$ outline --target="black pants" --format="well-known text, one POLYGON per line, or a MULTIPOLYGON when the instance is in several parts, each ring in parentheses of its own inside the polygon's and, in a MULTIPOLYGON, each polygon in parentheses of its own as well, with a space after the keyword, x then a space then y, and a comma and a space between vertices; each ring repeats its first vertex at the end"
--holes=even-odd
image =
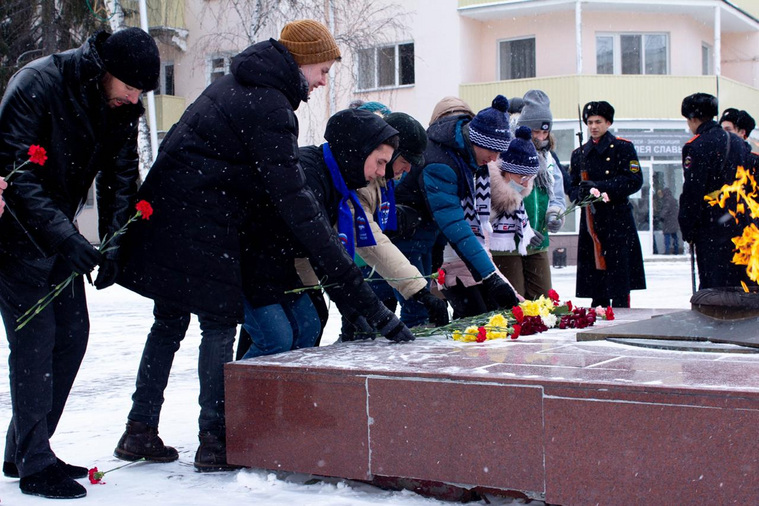
POLYGON ((16 332, 17 318, 71 274, 71 268, 61 259, 35 263, 5 259, 0 269, 0 308, 10 348, 9 367, 12 416, 6 439, 5 460, 16 464, 21 478, 33 474, 55 463, 56 457, 50 447, 49 440, 55 431, 86 349, 89 332, 89 321, 82 277, 78 275, 66 289, 24 327, 16 332), (50 271, 49 262, 54 262, 50 271))
POLYGON ((459 319, 474 316, 496 310, 498 306, 487 293, 481 284, 465 287, 458 279, 456 285, 443 289, 442 292, 453 309, 453 319, 459 319))

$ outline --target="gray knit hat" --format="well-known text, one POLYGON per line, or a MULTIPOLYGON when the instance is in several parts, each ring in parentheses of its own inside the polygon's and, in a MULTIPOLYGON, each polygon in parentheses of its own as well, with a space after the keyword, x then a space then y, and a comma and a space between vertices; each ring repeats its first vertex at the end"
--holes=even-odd
POLYGON ((531 130, 550 131, 552 128, 552 114, 550 110, 550 99, 542 90, 530 90, 523 96, 524 104, 517 125, 520 126, 528 126, 531 130))

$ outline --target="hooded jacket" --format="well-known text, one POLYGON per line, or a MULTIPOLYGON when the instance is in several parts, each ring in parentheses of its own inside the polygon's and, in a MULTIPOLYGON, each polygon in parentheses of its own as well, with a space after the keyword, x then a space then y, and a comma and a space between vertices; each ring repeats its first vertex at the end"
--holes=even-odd
MULTIPOLYGON (((0 257, 6 261, 13 257, 37 263, 43 275, 52 265, 56 248, 67 238, 78 233, 74 222, 85 201, 93 180, 97 176, 99 231, 101 238, 111 235, 123 225, 134 212, 133 204, 138 182, 137 133, 138 120, 144 111, 140 102, 110 109, 103 96, 100 83, 106 71, 97 50, 110 34, 101 32, 89 38, 81 47, 39 59, 23 67, 10 81, 0 106, 0 175, 5 175, 29 158, 27 152, 30 145, 39 145, 47 150, 48 158, 43 167, 30 163, 12 177, 9 188, 4 192, 8 213, 0 221, 0 257)), ((119 250, 111 250, 106 256, 114 257, 119 250)))
MULTIPOLYGON (((338 240, 313 193, 306 188, 297 146, 298 124, 294 110, 308 98, 308 84, 288 51, 277 41, 271 39, 251 46, 233 59, 231 73, 212 83, 185 112, 163 141, 157 160, 140 190, 140 197, 152 203, 155 212, 149 221, 138 220, 126 235, 125 261, 119 283, 147 297, 171 302, 190 312, 202 313, 234 324, 243 320, 243 275, 248 282, 256 277, 255 259, 269 248, 277 235, 295 238, 291 245, 310 257, 318 274, 344 287, 331 298, 341 307, 371 290, 362 280, 361 274, 338 240)), ((291 251, 285 250, 274 256, 282 273, 291 273, 283 258, 291 257, 291 251)), ((298 286, 294 277, 287 289, 298 286)))

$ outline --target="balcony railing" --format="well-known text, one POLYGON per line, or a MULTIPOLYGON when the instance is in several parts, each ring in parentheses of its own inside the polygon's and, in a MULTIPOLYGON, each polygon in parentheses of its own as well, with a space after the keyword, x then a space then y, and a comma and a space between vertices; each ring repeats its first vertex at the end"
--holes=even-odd
POLYGON ((155 95, 157 129, 159 133, 164 133, 170 129, 173 124, 177 122, 183 113, 186 107, 186 102, 185 98, 181 96, 165 95, 155 95))
POLYGON ((530 89, 541 89, 550 97, 553 116, 557 119, 573 119, 577 117, 577 106, 593 100, 606 100, 615 107, 617 118, 670 119, 681 118, 680 110, 682 99, 692 93, 705 92, 718 96, 721 110, 727 107, 745 108, 745 104, 759 103, 759 90, 728 78, 711 76, 629 75, 568 75, 460 85, 460 95, 475 111, 489 106, 495 96, 501 94, 509 98, 522 95, 530 89))

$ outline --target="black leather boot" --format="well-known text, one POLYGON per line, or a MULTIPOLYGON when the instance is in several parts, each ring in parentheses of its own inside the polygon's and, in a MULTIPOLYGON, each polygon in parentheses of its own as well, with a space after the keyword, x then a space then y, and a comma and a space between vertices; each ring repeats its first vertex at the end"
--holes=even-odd
MULTIPOLYGON (((57 465, 70 477, 74 479, 79 479, 88 477, 88 469, 84 467, 68 464, 60 459, 57 459, 57 465)), ((19 476, 17 466, 12 462, 5 461, 2 467, 2 471, 5 476, 9 478, 18 478, 19 476)))
POLYGON ((199 432, 200 445, 196 453, 194 464, 196 471, 201 472, 228 471, 242 468, 241 466, 231 465, 227 463, 226 456, 226 443, 225 438, 206 431, 199 432))
POLYGON ((47 467, 41 471, 25 477, 21 478, 19 484, 20 490, 25 494, 33 495, 47 498, 62 499, 69 499, 86 497, 86 489, 80 484, 75 481, 56 463, 47 467))
POLYGON ((165 446, 158 434, 157 428, 149 426, 143 423, 129 420, 126 425, 126 431, 122 436, 114 452, 114 456, 120 459, 130 461, 136 461, 142 459, 149 461, 160 462, 171 462, 178 459, 178 453, 176 449, 169 446, 165 446))

